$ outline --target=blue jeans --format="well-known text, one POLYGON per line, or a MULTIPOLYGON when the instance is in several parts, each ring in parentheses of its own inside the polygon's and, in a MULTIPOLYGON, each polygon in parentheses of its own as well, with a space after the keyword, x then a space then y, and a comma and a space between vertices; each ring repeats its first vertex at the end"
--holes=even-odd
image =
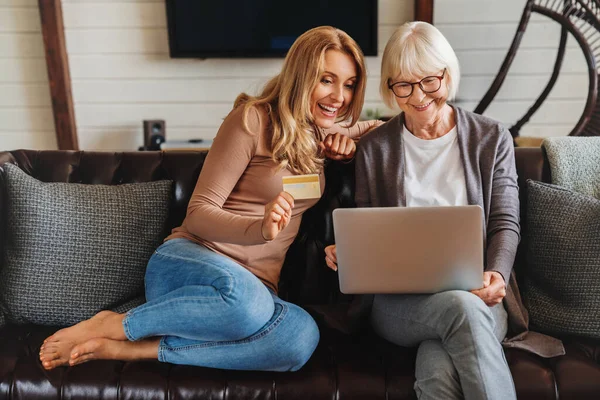
POLYGON ((130 341, 151 337, 161 336, 158 353, 158 361, 224 369, 277 371, 294 371, 299 369, 308 361, 319 341, 318 327, 310 315, 300 307, 280 299, 253 274, 233 260, 185 239, 173 239, 164 243, 155 251, 148 264, 145 280, 147 303, 129 311, 123 322, 125 333, 130 341))

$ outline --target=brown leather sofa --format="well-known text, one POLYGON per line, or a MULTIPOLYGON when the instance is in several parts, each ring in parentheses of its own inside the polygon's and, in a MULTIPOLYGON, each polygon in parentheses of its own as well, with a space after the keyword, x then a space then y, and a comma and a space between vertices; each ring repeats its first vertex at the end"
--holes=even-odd
MULTIPOLYGON (((0 399, 341 399, 395 399, 414 398, 414 349, 396 347, 374 337, 367 331, 357 335, 345 335, 326 325, 323 310, 340 313, 351 299, 339 292, 336 274, 325 267, 323 248, 333 240, 331 212, 334 208, 352 206, 353 165, 332 163, 327 166, 327 186, 325 195, 317 205, 306 213, 297 239, 290 250, 282 273, 280 294, 284 298, 302 305, 313 312, 317 304, 322 312, 314 314, 321 327, 321 343, 310 361, 300 371, 292 373, 276 373, 229 371, 146 362, 94 361, 71 368, 64 367, 46 372, 40 365, 38 354, 42 340, 57 329, 52 327, 32 326, 6 326, 0 330, 0 399)), ((0 165, 6 162, 16 163, 29 174, 42 181, 73 182, 92 184, 113 184, 148 181, 168 178, 176 181, 170 223, 174 227, 183 220, 187 204, 206 154, 193 152, 144 152, 110 153, 20 150, 0 153, 0 165)), ((600 399, 600 342, 588 340, 565 339, 567 355, 551 359, 543 359, 519 350, 507 350, 507 356, 513 375, 519 399, 600 399)), ((526 179, 550 181, 549 167, 540 149, 516 148, 516 156, 522 200, 526 179)), ((0 183, 0 254, 7 238, 5 229, 6 207, 3 187, 0 183)))

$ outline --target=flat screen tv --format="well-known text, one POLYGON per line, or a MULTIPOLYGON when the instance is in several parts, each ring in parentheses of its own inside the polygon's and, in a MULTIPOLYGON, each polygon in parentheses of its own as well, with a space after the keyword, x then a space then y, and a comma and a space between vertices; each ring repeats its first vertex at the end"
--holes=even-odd
POLYGON ((377 0, 166 0, 167 19, 169 38, 170 56, 176 58, 243 57, 283 57, 296 38, 310 28, 322 25, 330 25, 343 30, 356 40, 365 55, 377 55, 377 0))

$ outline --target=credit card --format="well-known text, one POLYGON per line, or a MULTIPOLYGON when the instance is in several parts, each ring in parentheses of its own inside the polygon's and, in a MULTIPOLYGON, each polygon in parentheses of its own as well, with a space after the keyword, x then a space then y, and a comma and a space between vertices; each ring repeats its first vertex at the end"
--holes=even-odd
POLYGON ((290 193, 295 200, 319 198, 321 197, 321 188, 318 174, 309 174, 307 175, 303 175, 287 176, 282 178, 284 191, 290 193))

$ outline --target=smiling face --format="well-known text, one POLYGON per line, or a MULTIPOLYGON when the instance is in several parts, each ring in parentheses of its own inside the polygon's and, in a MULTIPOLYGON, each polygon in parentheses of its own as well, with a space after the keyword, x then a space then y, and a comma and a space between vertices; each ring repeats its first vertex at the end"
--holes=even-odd
POLYGON ((335 124, 338 115, 343 114, 351 103, 353 98, 357 77, 357 70, 353 59, 348 55, 336 50, 327 50, 324 59, 324 70, 320 77, 318 82, 311 95, 311 111, 316 125, 322 128, 329 128, 335 124))
MULTIPOLYGON (((424 93, 418 84, 413 86, 413 92, 409 97, 403 98, 395 97, 397 103, 401 110, 405 113, 405 117, 407 121, 425 123, 439 118, 443 115, 448 95, 447 80, 447 76, 445 76, 438 91, 431 93, 424 93)), ((397 82, 418 82, 426 76, 411 76, 409 77, 399 76, 391 82, 393 84, 397 82)), ((430 72, 427 76, 442 76, 443 70, 430 72)))

